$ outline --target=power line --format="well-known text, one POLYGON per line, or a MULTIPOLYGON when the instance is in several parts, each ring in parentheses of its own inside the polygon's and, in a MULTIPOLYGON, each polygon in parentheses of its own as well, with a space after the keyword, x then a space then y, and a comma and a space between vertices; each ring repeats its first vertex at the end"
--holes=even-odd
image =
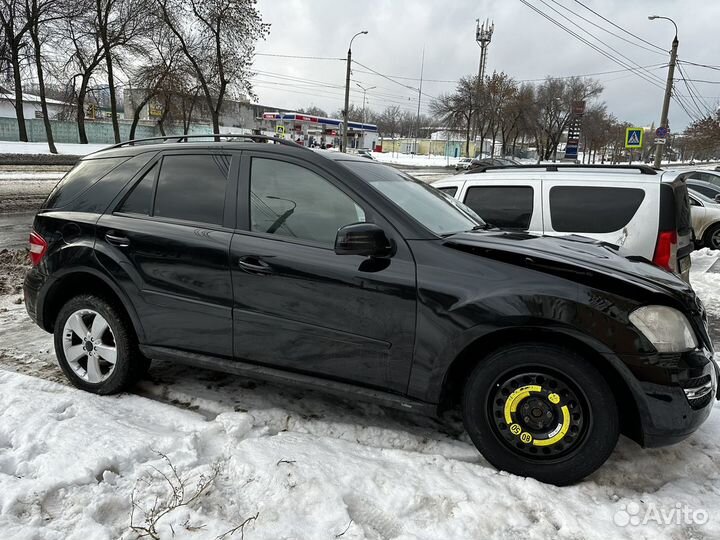
MULTIPOLYGON (((612 70, 600 72, 584 74, 563 76, 556 77, 552 76, 547 76, 543 78, 517 80, 516 82, 541 82, 549 78, 555 80, 589 77, 604 75, 609 74, 614 74, 628 71, 632 72, 635 68, 630 67, 616 70, 612 70)), ((659 69, 667 67, 668 63, 662 63, 660 64, 655 64, 642 66, 643 69, 659 69)))
POLYGON ((720 71, 720 66, 709 65, 705 64, 697 63, 689 61, 682 61, 686 64, 709 69, 716 70, 720 71))
MULTIPOLYGON (((596 36, 591 32, 575 21, 574 21, 561 12, 551 6, 544 0, 538 0, 543 4, 556 13, 565 19, 570 23, 601 44, 631 64, 638 68, 643 69, 640 65, 619 51, 596 36)), ((649 77, 657 80, 661 83, 665 82, 661 78, 646 70, 643 70, 649 77)))
POLYGON ((572 36, 601 54, 613 62, 631 71, 644 80, 657 87, 664 90, 663 86, 651 78, 649 78, 643 73, 638 71, 610 54, 596 45, 592 43, 561 23, 531 4, 526 0, 519 0, 525 5, 572 36))
MULTIPOLYGON (((302 84, 302 87, 310 89, 314 87, 333 89, 343 89, 344 86, 322 81, 294 76, 268 71, 256 70, 253 79, 260 80, 256 76, 267 77, 293 83, 297 86, 302 84)), ((398 94, 389 92, 376 91, 374 92, 368 92, 368 95, 374 98, 381 98, 384 100, 404 104, 409 101, 413 102, 417 100, 417 97, 398 94)), ((350 91, 356 94, 360 93, 352 87, 350 91)), ((274 84, 280 84, 275 81, 259 81, 263 82, 271 82, 274 84)), ((361 82, 354 79, 353 82, 361 82)))
POLYGON ((578 4, 614 27, 644 43, 662 51, 667 54, 667 51, 663 48, 642 38, 620 26, 615 23, 594 10, 586 5, 582 2, 578 0, 573 0, 578 4))
MULTIPOLYGON (((659 46, 652 45, 656 48, 651 48, 641 45, 636 41, 632 41, 601 26, 587 18, 576 12, 571 12, 577 17, 599 29, 625 42, 655 54, 666 55, 667 51, 661 50, 659 46)), ((570 11, 567 7, 556 0, 551 0, 551 1, 564 9, 570 11)), ((636 36, 637 39, 640 39, 636 36)))
POLYGON ((705 117, 710 111, 705 102, 699 97, 699 93, 696 87, 691 87, 691 83, 687 79, 684 71, 681 65, 678 63, 677 67, 679 72, 681 76, 681 79, 685 85, 686 89, 688 90, 688 94, 693 103, 700 114, 701 117, 705 117), (705 109, 705 112, 701 109, 698 103, 698 99, 702 102, 705 109))
POLYGON ((254 53, 254 56, 277 57, 282 58, 305 59, 308 60, 326 60, 345 61, 345 58, 331 57, 315 56, 293 55, 288 54, 270 53, 254 53))
POLYGON ((398 81, 363 64, 354 60, 351 61, 356 64, 389 81, 415 92, 419 92, 420 95, 427 97, 431 99, 435 99, 434 96, 431 96, 420 91, 420 89, 402 83, 398 81))

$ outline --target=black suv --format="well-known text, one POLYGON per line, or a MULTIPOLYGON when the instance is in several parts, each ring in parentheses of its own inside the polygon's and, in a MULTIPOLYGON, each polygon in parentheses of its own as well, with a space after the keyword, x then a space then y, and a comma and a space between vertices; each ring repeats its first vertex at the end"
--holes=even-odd
POLYGON ((646 261, 624 259, 606 245, 580 237, 550 238, 490 229, 474 212, 449 196, 390 167, 346 154, 314 151, 286 142, 274 145, 255 135, 251 141, 127 143, 87 156, 56 186, 35 218, 30 247, 33 267, 25 279, 26 310, 42 329, 54 333, 58 363, 75 386, 101 395, 122 391, 146 372, 151 359, 166 359, 248 376, 295 383, 411 410, 434 413, 458 404, 471 438, 489 462, 501 469, 559 484, 573 483, 597 469, 611 453, 621 430, 645 447, 678 442, 692 433, 709 416, 718 382, 703 306, 687 283, 646 261))

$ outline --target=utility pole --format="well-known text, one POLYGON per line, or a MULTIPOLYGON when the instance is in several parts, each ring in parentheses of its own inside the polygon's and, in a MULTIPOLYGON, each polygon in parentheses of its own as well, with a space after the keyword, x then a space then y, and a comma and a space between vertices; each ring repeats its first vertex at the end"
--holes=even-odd
POLYGON ((358 36, 367 34, 368 30, 364 30, 355 34, 351 39, 349 45, 347 55, 345 90, 345 101, 343 115, 343 127, 341 149, 342 152, 347 152, 347 136, 349 116, 349 93, 351 69, 351 49, 353 40, 358 36))
POLYGON ((414 150, 415 154, 419 154, 418 147, 418 138, 420 126, 420 115, 421 101, 423 80, 424 64, 424 48, 423 46, 421 65, 420 79, 418 93, 418 101, 416 121, 415 139, 414 150))
MULTIPOLYGON (((668 73, 660 123, 660 128, 669 128, 669 124, 668 117, 670 100, 672 95, 672 90, 674 79, 674 73, 677 57, 677 51, 679 42, 677 36, 678 32, 676 23, 671 18, 654 15, 648 17, 649 20, 664 19, 669 21, 675 26, 675 36, 673 40, 670 55, 670 62, 668 68, 668 73)), ((665 144, 659 144, 656 142, 654 166, 657 169, 661 167, 662 156, 665 144)))
POLYGON ((487 48, 490 44, 494 28, 494 24, 487 20, 480 26, 480 20, 476 18, 476 41, 481 49, 481 53, 478 73, 478 77, 481 82, 484 79, 485 69, 487 58, 487 48))
POLYGON ((366 92, 373 89, 377 88, 376 86, 370 87, 364 87, 358 83, 355 84, 362 89, 363 93, 362 117, 362 123, 363 125, 361 129, 364 144, 364 126, 366 122, 365 112, 366 100, 366 92))

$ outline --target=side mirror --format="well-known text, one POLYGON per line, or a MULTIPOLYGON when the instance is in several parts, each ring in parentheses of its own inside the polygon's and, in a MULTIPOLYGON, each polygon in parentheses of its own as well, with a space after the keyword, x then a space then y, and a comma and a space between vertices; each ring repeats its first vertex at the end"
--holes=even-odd
POLYGON ((336 254, 341 255, 359 255, 369 257, 381 257, 389 255, 392 250, 391 244, 382 228, 372 223, 356 223, 341 227, 337 232, 334 249, 336 254))
POLYGON ((715 202, 716 202, 720 203, 720 194, 716 194, 714 198, 715 202))

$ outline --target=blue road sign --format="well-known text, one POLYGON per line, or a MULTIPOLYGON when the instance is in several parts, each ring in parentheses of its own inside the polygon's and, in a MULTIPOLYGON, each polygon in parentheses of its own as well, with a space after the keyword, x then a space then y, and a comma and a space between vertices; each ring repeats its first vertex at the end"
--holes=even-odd
POLYGON ((657 128, 655 133, 656 137, 660 138, 664 138, 668 136, 669 129, 666 127, 661 126, 657 128))

